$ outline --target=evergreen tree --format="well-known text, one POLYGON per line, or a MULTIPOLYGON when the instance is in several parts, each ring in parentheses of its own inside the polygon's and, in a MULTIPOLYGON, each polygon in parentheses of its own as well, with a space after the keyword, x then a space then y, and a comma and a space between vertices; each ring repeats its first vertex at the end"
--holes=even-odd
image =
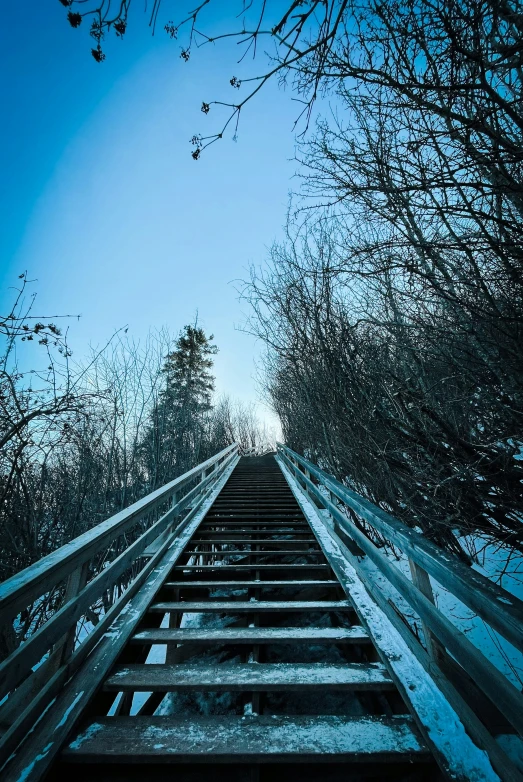
POLYGON ((151 425, 144 442, 148 455, 152 487, 157 487, 187 470, 201 459, 202 444, 208 415, 212 408, 211 399, 214 388, 214 377, 211 372, 214 356, 218 349, 212 342, 213 335, 207 336, 201 327, 188 325, 183 329, 175 343, 175 349, 166 356, 163 371, 166 377, 165 387, 153 409, 151 425))

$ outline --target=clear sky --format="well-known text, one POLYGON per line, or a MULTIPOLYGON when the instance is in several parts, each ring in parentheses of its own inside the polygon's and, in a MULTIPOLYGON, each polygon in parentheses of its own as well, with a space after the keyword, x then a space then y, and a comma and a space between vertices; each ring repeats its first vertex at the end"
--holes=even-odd
MULTIPOLYGON (((212 112, 206 117, 200 110, 202 100, 232 98, 229 78, 240 74, 235 47, 204 46, 186 65, 180 58, 180 43, 170 41, 161 28, 153 39, 140 12, 124 38, 106 45, 107 59, 101 65, 91 58, 88 31, 71 29, 59 0, 22 0, 6 4, 2 12, 0 106, 1 162, 0 309, 12 297, 7 289, 25 269, 37 281, 38 312, 82 314, 81 322, 71 324, 70 343, 78 358, 90 344, 102 344, 116 328, 128 323, 130 333, 138 337, 152 327, 166 325, 176 332, 198 312, 203 327, 214 333, 220 352, 216 359, 217 388, 247 401, 255 398, 254 361, 260 349, 250 337, 234 329, 242 322, 242 309, 231 281, 245 276, 247 265, 262 261, 271 242, 280 236, 295 169, 293 123, 298 111, 290 96, 270 85, 244 113, 236 143, 229 138, 214 145, 196 162, 192 160, 189 140, 195 132, 215 131, 220 126, 212 112)), ((216 5, 225 10, 231 3, 221 0, 216 5)))

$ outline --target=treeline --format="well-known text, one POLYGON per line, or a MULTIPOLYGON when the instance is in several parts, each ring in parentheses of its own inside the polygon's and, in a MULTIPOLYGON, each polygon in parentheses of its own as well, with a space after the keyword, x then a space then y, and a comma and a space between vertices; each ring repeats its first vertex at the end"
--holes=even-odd
MULTIPOLYGON (((211 338, 197 325, 186 326, 175 339, 165 330, 150 333, 144 342, 135 342, 122 333, 115 335, 109 345, 80 366, 75 364, 59 327, 37 319, 24 309, 25 278, 19 298, 10 316, 1 320, 0 331, 5 343, 0 368, 0 577, 2 581, 235 441, 247 449, 268 439, 251 408, 225 397, 214 399, 213 355, 218 351, 211 338), (36 356, 27 350, 27 341, 39 344, 36 356), (21 365, 45 366, 23 373, 21 365)), ((39 625, 33 611, 24 620, 39 625)), ((42 612, 53 609, 42 602, 42 612)))
POLYGON ((523 101, 523 18, 516 2, 434 0, 430 2, 344 5, 342 20, 318 66, 317 51, 296 67, 304 92, 315 83, 331 89, 333 116, 320 122, 312 138, 301 146, 302 184, 284 243, 273 247, 266 269, 255 271, 244 292, 255 310, 248 327, 267 343, 267 391, 282 422, 286 442, 441 544, 461 553, 458 536, 474 532, 523 550, 522 450, 523 446, 523 101))

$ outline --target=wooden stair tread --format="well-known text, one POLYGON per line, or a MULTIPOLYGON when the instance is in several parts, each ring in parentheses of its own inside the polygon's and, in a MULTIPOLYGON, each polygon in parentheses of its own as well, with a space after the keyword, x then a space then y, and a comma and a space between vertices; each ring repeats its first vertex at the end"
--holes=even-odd
POLYGON ((429 754, 417 732, 412 718, 403 716, 390 717, 290 716, 264 716, 184 718, 158 716, 154 717, 125 717, 103 718, 93 722, 68 744, 62 753, 62 760, 70 762, 193 762, 199 758, 205 762, 221 761, 238 762, 274 762, 287 759, 300 762, 314 761, 379 761, 384 762, 405 761, 406 757, 430 759, 429 754))
POLYGON ((249 663, 245 664, 183 665, 151 664, 118 666, 104 684, 105 691, 141 691, 168 692, 178 690, 273 691, 322 690, 328 689, 341 690, 372 690, 395 689, 385 667, 379 663, 348 663, 336 665, 322 664, 274 663, 270 664, 249 663))
POLYGON ((163 586, 167 588, 178 588, 183 589, 188 587, 197 588, 208 588, 221 589, 227 587, 234 589, 243 588, 274 587, 291 587, 298 588, 307 586, 328 587, 339 587, 339 582, 332 580, 316 580, 312 579, 295 581, 283 580, 269 580, 265 581, 255 580, 208 581, 168 581, 163 586))
POLYGON ((250 564, 228 565, 177 565, 172 568, 173 571, 198 570, 211 570, 223 572, 229 572, 245 570, 285 570, 285 572, 289 572, 291 568, 305 570, 330 569, 330 565, 326 563, 319 564, 299 563, 291 564, 250 564))
POLYGON ((358 625, 347 628, 320 628, 316 627, 296 628, 200 628, 158 628, 142 630, 134 634, 132 638, 132 643, 143 643, 152 644, 198 642, 213 644, 219 643, 226 644, 276 644, 281 643, 328 644, 333 643, 370 644, 370 639, 364 628, 358 625))
POLYGON ((270 611, 274 612, 291 611, 342 611, 353 610, 352 604, 348 600, 327 601, 287 601, 283 600, 273 601, 229 601, 225 602, 219 601, 179 601, 159 602, 150 606, 149 611, 165 613, 170 612, 198 613, 205 612, 229 612, 233 613, 240 612, 265 612, 270 611))
POLYGON ((192 550, 186 550, 182 553, 186 555, 202 555, 213 556, 217 555, 226 556, 257 556, 259 557, 268 556, 299 555, 306 555, 315 554, 324 556, 323 552, 319 549, 297 549, 257 551, 233 549, 233 550, 206 551, 192 550))
MULTIPOLYGON (((312 537, 306 540, 278 539, 267 540, 266 538, 257 539, 247 538, 248 539, 242 538, 225 537, 221 538, 213 538, 209 539, 205 538, 196 538, 191 541, 191 544, 228 544, 261 545, 265 546, 272 545, 281 545, 314 544, 318 545, 316 539, 312 537)), ((218 535, 221 533, 209 533, 213 535, 218 535)))

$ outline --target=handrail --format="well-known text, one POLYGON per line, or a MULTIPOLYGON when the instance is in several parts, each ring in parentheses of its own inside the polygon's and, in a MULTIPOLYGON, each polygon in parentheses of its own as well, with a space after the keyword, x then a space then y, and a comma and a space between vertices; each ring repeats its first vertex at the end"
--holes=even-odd
POLYGON ((238 445, 234 444, 91 530, 1 585, 5 612, 28 600, 28 595, 41 595, 49 591, 49 580, 59 574, 68 576, 62 604, 45 623, 0 664, 0 765, 7 759, 44 711, 62 686, 98 644, 115 618, 124 612, 128 603, 169 551, 182 550, 186 527, 201 519, 238 461, 238 445), (84 639, 77 644, 76 633, 79 619, 89 616, 90 609, 110 588, 113 600, 104 605, 104 611, 94 618, 94 625, 84 639), (96 560, 94 569, 91 560, 107 543, 129 530, 133 533, 123 546, 115 547, 115 559, 108 564, 96 560), (133 532, 132 528, 144 515, 148 513, 148 525, 133 532), (180 498, 176 493, 199 478, 199 482, 180 498), (160 517, 149 519, 155 509, 160 517))
POLYGON ((198 506, 207 490, 238 455, 238 445, 233 444, 216 455, 95 527, 5 582, 0 587, 4 617, 12 621, 13 613, 29 604, 32 599, 47 594, 60 578, 68 577, 62 604, 45 623, 0 664, 0 700, 23 681, 47 654, 48 658, 42 667, 52 668, 56 664, 60 665, 74 652, 77 623, 103 595, 105 591, 124 578, 126 587, 144 571, 144 552, 152 542, 169 535, 176 536, 180 529, 175 522, 189 505, 198 506), (163 511, 162 516, 138 531, 116 556, 111 563, 95 563, 95 567, 90 566, 91 559, 115 539, 119 537, 155 509, 163 511), (200 481, 180 499, 176 493, 199 477, 200 481))
POLYGON ((215 467, 229 455, 238 450, 238 444, 233 444, 199 465, 144 497, 43 558, 0 584, 0 621, 4 622, 14 617, 18 611, 26 607, 35 599, 60 582, 72 571, 82 565, 116 537, 124 533, 147 513, 157 509, 159 505, 171 499, 173 495, 189 483, 202 475, 211 467, 215 467))
MULTIPOLYGON (((466 566, 456 556, 444 551, 426 538, 371 502, 342 484, 333 477, 286 446, 278 443, 276 448, 306 469, 339 500, 350 508, 387 539, 399 548, 437 580, 523 653, 523 602, 479 573, 466 566)), ((355 527, 348 517, 342 517, 349 536, 355 527)))
MULTIPOLYGON (((442 644, 441 652, 448 651, 519 733, 523 736, 523 699, 520 693, 499 671, 435 605, 427 574, 420 568, 428 582, 428 590, 423 589, 419 582, 410 581, 341 510, 331 499, 335 498, 351 508, 416 561, 427 561, 432 572, 437 572, 440 583, 463 602, 470 604, 471 583, 477 583, 481 591, 481 614, 491 626, 498 625, 509 640, 519 638, 515 617, 518 611, 523 617, 522 602, 475 572, 471 582, 466 582, 470 572, 463 573, 460 568, 466 568, 451 555, 439 550, 415 531, 407 530, 415 536, 403 534, 407 529, 396 519, 345 487, 337 480, 287 447, 278 443, 278 451, 280 459, 316 503, 326 508, 335 521, 334 534, 342 531, 350 537, 379 569, 388 581, 416 612, 422 621, 426 634, 427 648, 429 652, 432 637, 442 644), (312 480, 312 476, 332 495, 327 497, 312 480), (416 542, 425 553, 425 560, 419 557, 416 542), (501 608, 511 607, 512 612, 499 614, 501 608), (495 587, 492 597, 488 586, 495 587)), ((356 569, 361 571, 361 565, 354 562, 356 569)), ((438 661, 438 654, 432 656, 438 661)))

